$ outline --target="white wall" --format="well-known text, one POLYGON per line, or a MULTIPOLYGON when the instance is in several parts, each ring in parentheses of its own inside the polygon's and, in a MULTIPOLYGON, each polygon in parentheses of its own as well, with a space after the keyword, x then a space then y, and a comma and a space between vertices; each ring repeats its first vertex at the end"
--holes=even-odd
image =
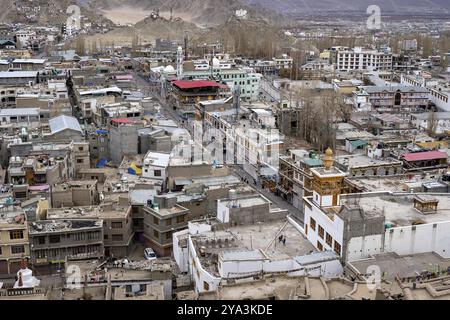
POLYGON ((204 282, 208 283, 209 287, 209 291, 216 291, 221 281, 221 277, 214 277, 204 269, 196 253, 195 248, 190 237, 189 237, 188 241, 189 253, 189 271, 191 275, 195 285, 195 292, 199 293, 200 292, 209 292, 204 289, 204 282))
POLYGON ((445 258, 450 258, 450 221, 431 224, 416 225, 413 231, 414 226, 400 227, 390 229, 386 229, 384 249, 387 252, 394 252, 400 255, 405 255, 430 252, 435 252, 445 258))
MULTIPOLYGON (((318 193, 315 191, 313 191, 313 201, 318 205, 323 207, 332 206, 332 201, 333 197, 330 195, 326 195, 322 196, 318 193)), ((339 198, 338 199, 339 201, 339 198)))
MULTIPOLYGON (((344 224, 343 220, 336 215, 334 215, 334 219, 333 221, 322 213, 320 209, 314 205, 309 200, 305 200, 311 203, 311 209, 307 206, 305 206, 305 211, 304 228, 306 231, 306 225, 308 225, 307 238, 317 250, 317 240, 323 245, 324 250, 333 250, 335 249, 327 245, 326 241, 326 233, 329 233, 333 239, 333 246, 336 240, 343 248, 343 236, 344 224), (319 224, 324 230, 324 239, 320 238, 318 234, 318 230, 319 224), (310 225, 310 220, 311 216, 316 222, 316 226, 315 230, 311 229, 310 225)), ((341 253, 342 256, 342 250, 341 253)))
POLYGON ((211 231, 211 229, 212 229, 210 224, 202 223, 196 223, 188 222, 188 226, 189 234, 194 235, 202 233, 211 231))
POLYGON ((330 261, 320 262, 307 265, 308 266, 301 266, 302 270, 291 273, 290 275, 300 276, 309 275, 314 277, 318 277, 320 276, 332 278, 333 277, 338 277, 343 275, 343 268, 339 260, 332 260, 330 261))
POLYGON ((217 219, 222 222, 224 223, 228 223, 230 219, 229 216, 229 208, 224 205, 220 200, 218 200, 217 205, 217 219))
POLYGON ((242 261, 236 260, 224 261, 220 261, 219 270, 219 274, 224 278, 235 277, 242 273, 242 275, 249 274, 253 274, 261 272, 263 268, 265 260, 259 259, 261 260, 252 260, 242 261))
POLYGON ((178 239, 179 236, 188 234, 190 230, 186 229, 179 232, 173 233, 172 238, 173 236, 173 252, 174 258, 181 272, 188 272, 189 268, 188 263, 188 251, 187 246, 185 247, 180 246, 178 239))
POLYGON ((364 259, 369 257, 375 254, 379 254, 383 252, 383 239, 382 235, 369 235, 371 236, 359 237, 351 238, 348 243, 347 252, 347 260, 351 261, 355 260, 364 259))
POLYGON ((164 167, 151 166, 146 166, 144 165, 142 169, 142 175, 144 178, 148 178, 153 179, 164 181, 166 180, 166 168, 164 167), (154 173, 155 170, 160 170, 161 172, 161 176, 155 176, 154 173))

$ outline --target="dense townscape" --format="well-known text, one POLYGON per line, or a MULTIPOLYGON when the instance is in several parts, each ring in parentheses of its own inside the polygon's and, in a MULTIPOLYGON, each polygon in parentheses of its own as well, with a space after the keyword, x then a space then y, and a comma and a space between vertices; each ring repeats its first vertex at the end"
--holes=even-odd
MULTIPOLYGON (((393 13, 377 27, 370 29, 365 10, 356 23, 353 15, 300 15, 299 9, 282 23, 291 0, 279 12, 271 12, 266 1, 235 1, 210 20, 192 0, 197 15, 172 1, 145 8, 143 21, 115 22, 110 7, 94 11, 94 2, 66 11, 70 1, 20 1, 1 14, 0 32, 0 300, 449 300, 450 296, 450 21, 446 11, 410 15, 393 13)), ((129 6, 123 9, 125 19, 132 15, 129 6)))

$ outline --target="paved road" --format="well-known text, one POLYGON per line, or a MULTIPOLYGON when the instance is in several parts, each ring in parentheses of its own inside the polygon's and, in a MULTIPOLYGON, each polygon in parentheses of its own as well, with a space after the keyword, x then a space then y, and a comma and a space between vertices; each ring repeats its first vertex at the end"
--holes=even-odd
MULTIPOLYGON (((264 189, 258 180, 256 185, 253 183, 254 179, 243 170, 241 166, 237 165, 233 165, 231 168, 235 176, 246 179, 251 187, 257 191, 262 194, 271 201, 277 206, 282 209, 288 210, 289 213, 298 218, 298 220, 303 224, 304 215, 301 211, 288 203, 288 202, 269 191, 271 190, 264 189)), ((185 123, 177 113, 160 97, 150 90, 149 85, 146 79, 136 73, 135 72, 135 76, 138 88, 140 90, 147 96, 151 96, 158 100, 161 105, 160 113, 167 118, 173 120, 177 123, 182 127, 184 127, 185 123)))
POLYGON ((255 190, 262 194, 268 199, 276 206, 282 209, 288 210, 289 213, 295 217, 303 224, 304 218, 304 214, 300 210, 296 208, 280 197, 279 197, 267 189, 264 189, 259 181, 256 182, 256 186, 254 183, 254 179, 248 173, 244 171, 240 165, 233 165, 232 168, 233 174, 237 177, 247 179, 249 185, 255 190))

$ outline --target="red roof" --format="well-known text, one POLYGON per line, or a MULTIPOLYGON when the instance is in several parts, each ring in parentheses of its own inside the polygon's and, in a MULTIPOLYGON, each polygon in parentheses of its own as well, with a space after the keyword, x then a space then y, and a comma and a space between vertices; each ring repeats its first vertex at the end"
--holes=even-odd
POLYGON ((420 161, 426 160, 447 159, 447 157, 448 157, 446 153, 439 151, 427 151, 425 152, 421 152, 404 154, 403 157, 406 161, 420 161))
POLYGON ((113 118, 111 121, 115 123, 122 124, 133 123, 136 122, 132 119, 126 118, 113 118))
POLYGON ((201 88, 208 87, 220 87, 222 86, 218 83, 214 81, 202 80, 177 80, 172 82, 174 85, 181 89, 201 88))

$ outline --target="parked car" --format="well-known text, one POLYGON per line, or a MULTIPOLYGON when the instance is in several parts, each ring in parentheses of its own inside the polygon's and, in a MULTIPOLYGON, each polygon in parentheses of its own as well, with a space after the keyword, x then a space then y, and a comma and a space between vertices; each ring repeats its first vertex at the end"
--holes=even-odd
POLYGON ((153 260, 157 259, 157 257, 153 249, 149 248, 146 248, 144 251, 144 255, 147 260, 153 260))

